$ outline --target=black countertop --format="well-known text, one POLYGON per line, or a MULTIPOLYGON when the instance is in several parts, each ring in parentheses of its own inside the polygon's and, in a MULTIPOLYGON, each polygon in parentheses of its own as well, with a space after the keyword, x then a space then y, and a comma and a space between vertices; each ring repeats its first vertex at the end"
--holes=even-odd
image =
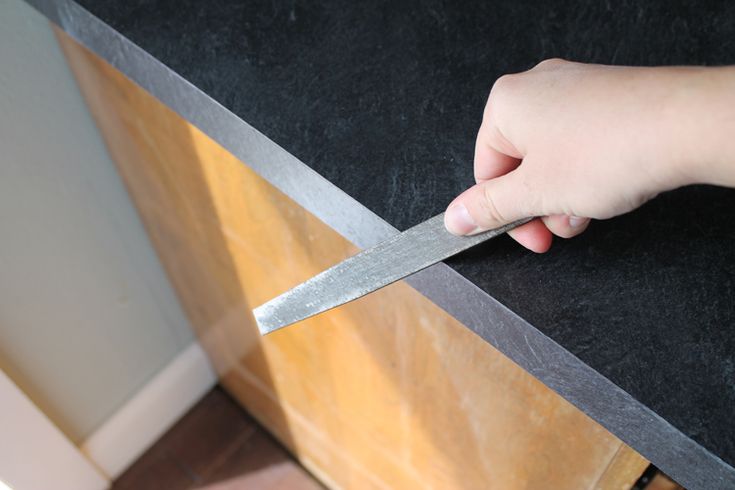
MULTIPOLYGON (((453 197, 472 183, 472 148, 486 98, 493 81, 504 73, 526 70, 542 59, 558 56, 585 62, 638 65, 735 63, 735 2, 562 2, 520 1, 462 2, 435 1, 325 2, 286 1, 205 2, 82 0, 78 2, 400 230, 442 211, 453 197)), ((507 238, 497 239, 450 260, 452 267, 732 466, 735 459, 735 190, 698 186, 666 193, 629 215, 593 224, 581 238, 556 241, 549 253, 535 256, 507 238)))

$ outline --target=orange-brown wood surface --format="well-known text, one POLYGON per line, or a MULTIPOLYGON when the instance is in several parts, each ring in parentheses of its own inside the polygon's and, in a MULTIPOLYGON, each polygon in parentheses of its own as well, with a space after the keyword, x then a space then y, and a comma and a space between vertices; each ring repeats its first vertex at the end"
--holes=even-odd
POLYGON ((410 287, 400 282, 352 303, 263 338, 258 333, 250 309, 357 251, 355 247, 252 171, 216 143, 101 60, 59 33, 59 38, 93 114, 180 299, 228 391, 279 438, 322 481, 332 488, 553 489, 629 488, 647 465, 642 457, 410 287))

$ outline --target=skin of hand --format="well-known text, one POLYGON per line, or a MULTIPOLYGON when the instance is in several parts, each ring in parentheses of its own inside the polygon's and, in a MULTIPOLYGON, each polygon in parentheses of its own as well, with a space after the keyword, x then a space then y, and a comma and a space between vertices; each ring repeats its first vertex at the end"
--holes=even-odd
POLYGON ((551 244, 552 234, 569 239, 584 231, 592 219, 607 219, 635 209, 661 192, 694 183, 735 186, 735 67, 627 67, 583 64, 554 59, 545 61, 528 71, 498 78, 491 91, 476 142, 474 164, 475 185, 460 195, 448 206, 445 216, 445 226, 453 234, 466 235, 498 227, 524 217, 540 217, 510 232, 512 237, 533 252, 546 252, 551 244))

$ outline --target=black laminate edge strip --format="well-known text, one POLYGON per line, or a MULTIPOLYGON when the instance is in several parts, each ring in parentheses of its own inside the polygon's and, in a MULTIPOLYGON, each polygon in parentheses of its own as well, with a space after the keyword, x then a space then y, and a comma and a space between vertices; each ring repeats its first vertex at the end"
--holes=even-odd
MULTIPOLYGON (((445 264, 438 264, 407 279, 408 283, 545 384, 584 412, 690 490, 735 488, 735 469, 688 437, 668 422, 445 264)), ((359 247, 366 248, 396 234, 397 230, 200 90, 103 22, 71 0, 26 0, 72 37, 112 65, 220 144, 270 183, 359 247)))

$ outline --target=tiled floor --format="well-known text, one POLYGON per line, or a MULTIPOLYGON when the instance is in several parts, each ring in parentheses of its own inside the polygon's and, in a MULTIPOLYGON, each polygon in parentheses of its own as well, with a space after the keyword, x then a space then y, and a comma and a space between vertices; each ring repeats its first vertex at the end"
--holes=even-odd
POLYGON ((154 489, 180 490, 187 489, 210 490, 316 490, 322 488, 289 454, 218 386, 208 394, 113 484, 114 490, 131 489, 141 490, 154 489))

